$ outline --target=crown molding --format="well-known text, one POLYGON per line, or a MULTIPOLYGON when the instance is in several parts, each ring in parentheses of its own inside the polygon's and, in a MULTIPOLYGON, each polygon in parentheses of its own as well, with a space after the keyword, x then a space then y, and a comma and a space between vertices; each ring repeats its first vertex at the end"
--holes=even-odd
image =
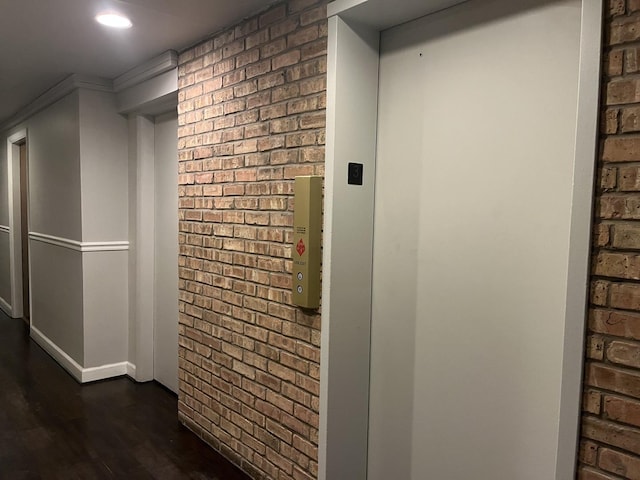
POLYGON ((4 131, 14 127, 39 112, 61 99, 70 93, 80 88, 84 89, 109 92, 113 92, 113 82, 103 78, 77 74, 72 74, 38 97, 6 122, 0 126, 0 131, 4 131))
POLYGON ((132 69, 113 80, 78 74, 72 74, 48 90, 33 101, 0 126, 0 131, 5 131, 12 128, 61 99, 70 93, 78 89, 84 89, 108 92, 119 92, 126 89, 158 76, 170 70, 177 68, 178 62, 178 53, 170 50, 132 69))
POLYGON ((178 63, 178 55, 176 51, 169 50, 126 72, 113 80, 113 86, 116 93, 139 84, 177 67, 178 63))

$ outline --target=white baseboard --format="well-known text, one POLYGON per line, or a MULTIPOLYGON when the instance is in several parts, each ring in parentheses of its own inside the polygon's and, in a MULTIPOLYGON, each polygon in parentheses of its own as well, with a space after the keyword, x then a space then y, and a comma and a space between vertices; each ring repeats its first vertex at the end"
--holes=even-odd
POLYGON ((30 331, 31 338, 39 345, 79 382, 82 382, 82 372, 83 368, 74 360, 36 328, 32 324, 30 331))
MULTIPOLYGON (((124 375, 129 373, 129 362, 124 362, 104 365, 96 367, 85 368, 80 365, 35 327, 31 325, 31 337, 66 370, 80 383, 85 383, 124 375)), ((134 373, 136 368, 132 365, 134 373)))
POLYGON ((126 375, 135 380, 136 376, 136 365, 132 364, 131 362, 127 362, 127 368, 126 375))
POLYGON ((127 371, 127 362, 122 362, 120 363, 103 365, 98 367, 84 368, 82 371, 82 383, 90 382, 115 377, 126 375, 127 371))
POLYGON ((0 309, 10 317, 13 318, 13 310, 11 306, 6 300, 1 297, 0 298, 0 309))

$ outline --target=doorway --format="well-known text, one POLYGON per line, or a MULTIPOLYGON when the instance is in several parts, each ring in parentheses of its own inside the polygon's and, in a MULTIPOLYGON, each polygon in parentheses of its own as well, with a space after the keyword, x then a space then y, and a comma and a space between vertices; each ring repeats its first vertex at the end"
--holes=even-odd
POLYGON ((20 184, 20 198, 21 252, 22 290, 22 318, 28 325, 30 322, 30 290, 29 261, 29 240, 28 201, 29 195, 27 147, 26 141, 22 141, 18 146, 19 150, 19 158, 20 164, 19 168, 20 184))
POLYGON ((468 2, 381 33, 378 133, 374 226, 368 479, 403 478, 556 479, 567 282, 567 240, 570 234, 581 29, 581 2, 572 0, 551 2, 498 0, 489 2, 468 2))

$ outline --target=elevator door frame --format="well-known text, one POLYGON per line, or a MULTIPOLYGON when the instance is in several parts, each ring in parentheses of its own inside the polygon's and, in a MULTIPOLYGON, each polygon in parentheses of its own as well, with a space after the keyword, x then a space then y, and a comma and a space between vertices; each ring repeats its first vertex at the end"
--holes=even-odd
POLYGON ((29 150, 28 133, 25 128, 8 137, 6 146, 7 150, 8 195, 9 225, 10 236, 9 240, 10 260, 11 304, 2 306, 12 318, 23 318, 23 282, 22 263, 23 259, 22 250, 22 237, 29 234, 22 231, 21 218, 21 197, 20 174, 21 170, 20 159, 20 145, 25 144, 27 158, 29 162, 29 150))
MULTIPOLYGON (((321 375, 318 479, 346 478, 365 479, 367 466, 368 414, 370 359, 372 260, 379 53, 379 32, 463 1, 446 0, 386 2, 382 0, 337 0, 328 5, 329 26, 327 71, 327 124, 323 269, 321 375), (347 185, 347 163, 364 164, 364 182, 361 188, 347 185)), ((556 479, 574 478, 580 405, 593 192, 598 118, 601 46, 602 0, 582 2, 582 14, 576 140, 567 286, 559 434, 556 470, 556 479)))

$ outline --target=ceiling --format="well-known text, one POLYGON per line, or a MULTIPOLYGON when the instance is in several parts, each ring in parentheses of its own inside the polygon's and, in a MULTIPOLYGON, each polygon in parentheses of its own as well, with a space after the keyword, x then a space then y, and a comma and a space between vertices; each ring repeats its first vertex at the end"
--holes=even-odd
POLYGON ((1 0, 0 31, 0 125, 51 87, 73 73, 113 79, 134 67, 170 49, 179 51, 216 32, 266 8, 273 0, 1 0), (135 25, 127 30, 108 29, 94 21, 95 14, 105 10, 115 10, 128 16, 135 25))

